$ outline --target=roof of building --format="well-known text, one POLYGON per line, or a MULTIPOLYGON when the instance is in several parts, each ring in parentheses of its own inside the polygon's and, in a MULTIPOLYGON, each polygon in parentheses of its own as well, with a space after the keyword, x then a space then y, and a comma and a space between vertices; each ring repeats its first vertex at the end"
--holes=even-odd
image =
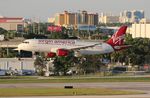
POLYGON ((0 17, 0 23, 11 22, 20 21, 24 19, 21 17, 0 17))

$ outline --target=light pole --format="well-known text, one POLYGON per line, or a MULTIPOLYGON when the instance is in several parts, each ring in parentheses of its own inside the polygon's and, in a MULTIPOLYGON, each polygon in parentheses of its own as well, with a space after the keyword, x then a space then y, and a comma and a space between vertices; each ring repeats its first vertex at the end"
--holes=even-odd
POLYGON ((89 38, 87 39, 91 40, 91 36, 90 29, 90 25, 88 25, 88 28, 89 38))

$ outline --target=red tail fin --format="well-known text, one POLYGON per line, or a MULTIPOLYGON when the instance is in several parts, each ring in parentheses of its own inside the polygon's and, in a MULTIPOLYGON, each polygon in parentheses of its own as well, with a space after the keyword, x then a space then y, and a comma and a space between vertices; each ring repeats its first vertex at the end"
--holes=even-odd
POLYGON ((127 27, 128 26, 124 26, 120 27, 120 29, 115 33, 113 35, 107 42, 109 44, 113 47, 116 46, 120 46, 124 44, 124 39, 127 27))

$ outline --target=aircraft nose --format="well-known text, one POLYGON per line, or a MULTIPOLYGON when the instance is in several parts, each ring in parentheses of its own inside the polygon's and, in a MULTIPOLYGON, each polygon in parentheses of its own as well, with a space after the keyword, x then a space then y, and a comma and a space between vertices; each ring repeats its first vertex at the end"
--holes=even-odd
POLYGON ((12 50, 17 50, 18 51, 22 50, 22 45, 20 44, 17 46, 18 47, 12 50))
POLYGON ((22 44, 19 44, 18 46, 18 50, 22 50, 22 44))

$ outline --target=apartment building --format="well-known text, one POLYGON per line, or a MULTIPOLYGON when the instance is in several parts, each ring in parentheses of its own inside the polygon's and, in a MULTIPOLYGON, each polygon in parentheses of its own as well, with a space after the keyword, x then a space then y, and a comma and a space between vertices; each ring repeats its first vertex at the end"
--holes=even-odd
POLYGON ((72 26, 76 28, 78 25, 98 25, 98 14, 96 13, 97 14, 93 13, 89 13, 91 14, 87 13, 87 11, 77 12, 79 13, 74 12, 76 13, 72 12, 64 11, 64 13, 57 13, 55 16, 55 25, 57 25, 66 26, 64 27, 72 26))

